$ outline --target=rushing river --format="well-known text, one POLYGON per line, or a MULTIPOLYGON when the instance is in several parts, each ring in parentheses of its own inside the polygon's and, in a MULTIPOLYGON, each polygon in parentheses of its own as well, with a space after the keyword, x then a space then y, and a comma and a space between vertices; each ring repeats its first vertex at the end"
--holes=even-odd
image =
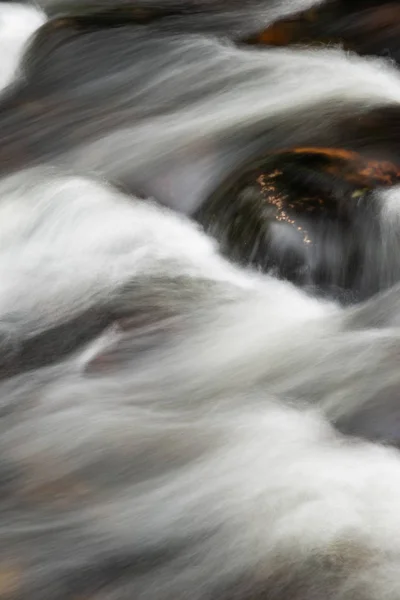
POLYGON ((39 0, 32 5, 0 2, 0 431, 0 599, 15 600, 396 600, 400 598, 400 149, 400 74, 396 61, 397 3, 349 3, 343 14, 326 16, 328 42, 313 0, 39 0), (295 14, 315 8, 308 22, 294 19, 295 14))

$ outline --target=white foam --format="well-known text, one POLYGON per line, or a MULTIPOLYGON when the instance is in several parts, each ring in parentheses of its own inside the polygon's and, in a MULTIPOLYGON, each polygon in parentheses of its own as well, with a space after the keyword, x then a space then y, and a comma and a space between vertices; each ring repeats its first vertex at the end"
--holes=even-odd
POLYGON ((13 80, 18 64, 27 42, 32 35, 44 22, 46 18, 42 11, 32 6, 12 3, 0 3, 0 89, 4 88, 13 80))

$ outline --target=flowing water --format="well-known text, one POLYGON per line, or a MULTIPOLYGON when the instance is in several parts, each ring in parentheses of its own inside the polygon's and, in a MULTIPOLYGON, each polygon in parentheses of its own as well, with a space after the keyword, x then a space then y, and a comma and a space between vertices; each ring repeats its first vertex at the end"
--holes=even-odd
POLYGON ((99 0, 100 16, 90 22, 94 2, 45 0, 34 6, 0 3, 0 229, 0 597, 9 600, 364 600, 400 599, 400 459, 397 448, 400 444, 400 188, 397 128, 400 114, 400 74, 393 60, 355 55, 338 47, 259 47, 243 42, 278 19, 312 6, 312 0, 139 1, 141 24, 126 23, 131 3, 99 0), (59 17, 34 32, 47 18, 42 9, 59 17))

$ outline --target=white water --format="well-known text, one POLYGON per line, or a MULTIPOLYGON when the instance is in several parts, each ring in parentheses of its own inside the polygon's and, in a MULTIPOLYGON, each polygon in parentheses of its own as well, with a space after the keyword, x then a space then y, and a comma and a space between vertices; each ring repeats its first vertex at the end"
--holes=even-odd
MULTIPOLYGON (((277 130, 291 115, 302 129, 325 118, 333 119, 351 105, 377 106, 400 101, 400 82, 394 67, 379 60, 364 60, 336 51, 243 52, 223 42, 200 37, 182 44, 174 64, 161 65, 161 52, 151 58, 155 72, 166 78, 161 90, 145 89, 154 118, 69 151, 68 167, 79 166, 79 176, 46 166, 17 173, 0 181, 0 356, 17 356, 27 339, 98 305, 111 307, 121 320, 64 361, 1 381, 0 390, 0 483, 6 490, 0 497, 0 550, 5 559, 29 556, 23 570, 30 600, 70 599, 64 588, 96 570, 98 581, 89 591, 103 600, 213 600, 232 597, 283 600, 350 600, 397 600, 400 596, 400 459, 396 450, 339 436, 332 426, 339 420, 341 429, 398 443, 400 328, 400 291, 397 287, 361 306, 347 309, 309 297, 287 283, 235 267, 221 258, 215 245, 191 221, 150 203, 115 191, 105 180, 106 176, 136 169, 156 197, 166 190, 161 177, 149 177, 156 163, 168 167, 169 195, 179 205, 194 206, 215 176, 214 168, 224 172, 238 152, 236 140, 256 126, 273 125, 277 130), (22 500, 7 497, 6 474, 20 467, 27 481, 22 500), (45 487, 66 479, 66 504, 57 502, 45 487), (199 80, 199 97, 185 104, 179 94, 199 80), (121 578, 107 575, 108 561, 129 565, 121 578), (194 143, 205 142, 201 176, 195 168, 198 155, 194 143), (177 103, 172 113, 162 114, 167 95, 177 103), (214 139, 223 145, 215 155, 209 146, 214 139), (202 95, 202 85, 218 88, 218 92, 202 95), (30 509, 37 501, 44 513, 30 509), (179 159, 182 149, 188 162, 179 159)), ((34 21, 30 10, 0 4, 0 14, 16 17, 14 53, 4 60, 4 73, 10 72, 34 21)), ((397 236, 396 190, 380 195, 383 224, 390 239, 397 236)))

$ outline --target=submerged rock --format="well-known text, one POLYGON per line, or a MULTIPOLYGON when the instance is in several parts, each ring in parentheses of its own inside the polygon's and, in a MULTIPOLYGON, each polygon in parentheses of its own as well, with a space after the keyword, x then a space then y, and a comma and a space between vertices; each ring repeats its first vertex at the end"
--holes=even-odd
POLYGON ((375 190, 400 183, 400 170, 390 163, 367 160, 355 153, 336 149, 302 148, 267 156, 244 167, 220 186, 197 213, 196 218, 220 243, 223 252, 234 261, 266 271, 270 271, 301 286, 310 286, 324 293, 346 300, 365 298, 391 283, 382 279, 397 277, 397 272, 389 277, 382 265, 386 258, 380 253, 381 233, 380 204, 375 190))

